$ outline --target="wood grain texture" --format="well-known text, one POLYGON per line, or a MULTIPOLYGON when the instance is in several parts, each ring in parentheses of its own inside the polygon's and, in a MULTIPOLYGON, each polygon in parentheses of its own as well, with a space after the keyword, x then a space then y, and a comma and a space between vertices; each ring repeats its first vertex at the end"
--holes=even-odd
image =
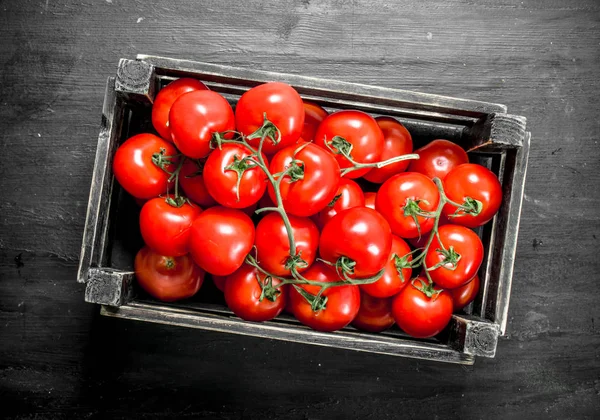
POLYGON ((192 417, 247 419, 397 418, 399 412, 408 417, 471 418, 598 418, 600 390, 599 261, 597 249, 600 235, 600 157, 598 108, 600 51, 600 4, 594 0, 462 1, 280 1, 154 2, 42 0, 0 3, 0 147, 6 158, 0 166, 0 389, 6 418, 131 418, 133 409, 137 418, 192 417), (106 78, 115 73, 118 59, 142 53, 153 54, 398 88, 507 104, 510 113, 527 116, 532 138, 506 338, 500 340, 495 359, 480 361, 468 368, 394 358, 98 317, 98 309, 83 302, 84 287, 75 281, 106 78))

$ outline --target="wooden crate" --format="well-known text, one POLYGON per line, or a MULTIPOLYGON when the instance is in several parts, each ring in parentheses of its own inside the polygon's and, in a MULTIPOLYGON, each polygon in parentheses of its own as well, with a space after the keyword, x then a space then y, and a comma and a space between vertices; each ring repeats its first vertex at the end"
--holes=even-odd
POLYGON ((120 59, 116 76, 108 79, 80 259, 78 281, 86 284, 85 301, 100 304, 103 315, 347 349, 464 364, 473 364, 475 356, 494 357, 498 339, 505 331, 530 139, 525 118, 508 114, 504 105, 336 81, 143 55, 139 55, 136 60, 120 59), (432 339, 418 340, 403 334, 397 327, 380 334, 363 333, 349 327, 335 333, 322 333, 311 330, 286 315, 265 323, 246 322, 234 316, 217 293, 203 292, 209 285, 203 285, 199 297, 182 303, 164 304, 147 297, 136 286, 132 267, 135 254, 141 246, 137 218, 139 209, 115 181, 112 172, 112 162, 117 146, 132 135, 153 130, 150 121, 151 104, 157 92, 172 79, 186 76, 196 78, 223 95, 234 105, 241 94, 252 87, 267 81, 281 81, 290 84, 306 99, 319 103, 327 109, 359 109, 374 115, 394 116, 410 130, 416 148, 438 137, 452 140, 468 151, 471 160, 485 165, 498 175, 503 187, 503 203, 494 220, 478 231, 485 247, 485 258, 479 273, 482 282, 479 295, 463 314, 455 314, 444 332, 432 339))

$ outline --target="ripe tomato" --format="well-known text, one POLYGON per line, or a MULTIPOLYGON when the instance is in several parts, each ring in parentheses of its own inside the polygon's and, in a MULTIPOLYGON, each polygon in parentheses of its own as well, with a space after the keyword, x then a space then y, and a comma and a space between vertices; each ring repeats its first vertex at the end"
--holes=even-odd
MULTIPOLYGON (((137 198, 144 199, 152 198, 167 192, 169 175, 152 161, 163 151, 163 156, 173 156, 178 153, 174 146, 170 143, 152 134, 138 134, 125 141, 116 151, 113 162, 113 171, 118 182, 128 193, 137 198)), ((170 159, 174 164, 165 165, 165 169, 171 172, 175 170, 177 159, 170 159)))
MULTIPOLYGON (((430 232, 418 238, 408 238, 407 241, 415 248, 424 248, 426 245, 432 232, 430 232)), ((446 224, 448 224, 451 222, 442 214, 441 213, 438 223, 438 228, 446 224)))
POLYGON ((468 162, 468 157, 466 152, 458 145, 447 140, 441 139, 437 139, 416 150, 415 153, 419 154, 420 158, 416 160, 411 160, 407 171, 422 173, 432 179, 436 177, 442 180, 451 170, 457 166, 468 162))
MULTIPOLYGON (((257 255, 257 259, 261 267, 270 273, 279 276, 288 276, 291 274, 290 269, 286 268, 286 264, 290 256, 290 246, 287 231, 282 218, 278 212, 271 212, 264 217, 258 224, 256 228, 255 243, 257 255)), ((288 215, 292 229, 297 252, 300 256, 307 264, 305 267, 298 266, 299 273, 307 269, 315 260, 319 243, 319 231, 313 222, 309 219, 288 215)))
MULTIPOLYGON (((235 122, 233 110, 227 100, 218 93, 208 90, 197 90, 183 94, 177 98, 171 107, 169 115, 169 124, 173 141, 179 150, 185 155, 192 158, 203 158, 210 153, 210 145, 213 133, 226 131, 235 129, 235 122)), ((231 139, 232 133, 228 133, 223 137, 231 139)))
POLYGON ((319 105, 315 103, 307 101, 303 101, 305 116, 304 124, 301 136, 301 138, 307 141, 312 141, 318 127, 323 120, 329 115, 327 111, 319 105))
POLYGON ((218 289, 222 292, 224 292, 225 288, 225 284, 228 276, 221 276, 211 275, 213 282, 218 289))
MULTIPOLYGON (((381 155, 379 160, 384 161, 399 156, 411 153, 413 149, 413 145, 412 138, 408 130, 394 118, 390 117, 376 117, 377 123, 381 129, 384 137, 384 143, 381 155)), ((404 172, 407 168, 410 162, 409 160, 405 160, 387 165, 381 168, 374 168, 363 177, 371 182, 378 183, 382 183, 397 173, 404 172)))
POLYGON ((393 296, 400 292, 410 281, 412 273, 412 268, 406 267, 412 260, 412 255, 409 255, 411 251, 407 243, 396 235, 392 235, 392 245, 383 276, 374 283, 360 285, 361 291, 365 292, 374 297, 380 298, 384 298, 393 296))
MULTIPOLYGON (((359 163, 373 163, 379 161, 384 145, 384 136, 376 121, 369 115, 359 110, 343 110, 334 113, 325 118, 315 133, 314 140, 317 145, 326 148, 328 143, 333 150, 344 148, 349 153, 353 160, 359 163), (340 138, 346 140, 340 144, 335 141, 340 138)), ((353 166, 348 159, 341 154, 334 154, 342 170, 353 166)), ((349 178, 358 178, 364 175, 372 169, 370 167, 350 172, 345 176, 349 178)))
POLYGON ((176 207, 169 204, 165 198, 157 197, 146 202, 143 206, 140 213, 140 231, 145 243, 156 252, 162 255, 171 256, 182 256, 188 253, 188 244, 191 226, 195 219, 200 215, 202 211, 200 207, 185 202, 181 207, 176 207))
POLYGON ((334 216, 344 210, 355 207, 365 206, 365 199, 363 191, 356 182, 346 178, 341 178, 339 182, 338 188, 333 199, 317 215, 318 224, 322 229, 334 216))
MULTIPOLYGON (((270 289, 270 292, 263 293, 263 289, 259 281, 263 284, 267 281, 266 276, 254 267, 244 264, 232 274, 227 277, 224 294, 227 305, 234 313, 237 316, 247 321, 261 322, 271 320, 281 313, 286 303, 286 293, 282 290, 278 290, 270 289)), ((274 287, 281 282, 274 278, 270 278, 274 287)))
POLYGON ((367 277, 375 275, 386 266, 392 245, 392 237, 389 225, 383 217, 376 211, 366 207, 355 207, 341 212, 331 219, 324 227, 321 234, 319 249, 321 257, 326 261, 334 264, 344 262, 346 266, 353 265, 353 277, 367 277))
POLYGON ((446 196, 451 200, 458 203, 463 203, 468 196, 471 199, 479 201, 480 205, 472 202, 474 207, 481 206, 480 211, 478 215, 468 214, 461 210, 455 217, 454 214, 458 208, 449 204, 444 206, 443 212, 452 222, 456 224, 473 228, 484 224, 493 218, 500 207, 502 199, 502 187, 496 175, 488 169, 478 164, 463 164, 455 168, 447 174, 443 181, 446 196))
POLYGON ((217 206, 208 209, 201 213, 193 223, 190 231, 189 246, 190 252, 195 262, 206 271, 214 275, 225 276, 234 272, 242 265, 246 256, 254 246, 255 230, 252 220, 240 210, 231 209, 225 207, 217 206))
POLYGON ((365 206, 371 208, 375 210, 375 202, 377 193, 373 192, 366 192, 364 193, 365 201, 365 206))
POLYGON ((169 127, 169 112, 174 101, 183 94, 196 90, 209 90, 201 81, 189 78, 182 78, 171 82, 159 91, 154 101, 152 108, 152 122, 154 127, 161 137, 168 141, 172 141, 171 133, 169 127))
POLYGON ((460 287, 450 290, 452 296, 453 302, 453 307, 455 312, 459 311, 465 307, 475 299, 479 291, 480 285, 480 280, 477 274, 472 280, 460 287))
MULTIPOLYGON (((323 309, 315 311, 303 296, 292 285, 289 290, 290 308, 293 315, 302 323, 317 331, 329 332, 338 330, 348 325, 355 317, 358 312, 360 304, 360 294, 358 286, 353 285, 332 286, 323 292, 322 296, 326 301, 323 309)), ((302 274, 306 279, 323 282, 337 282, 339 278, 334 268, 318 261, 302 274)), ((313 295, 318 294, 320 286, 298 285, 298 287, 313 295)))
POLYGON ((178 257, 164 256, 153 251, 149 247, 145 246, 137 253, 134 263, 134 268, 136 280, 145 291, 152 296, 162 301, 170 302, 191 297, 197 293, 203 282, 205 274, 203 270, 194 263, 188 254, 178 257))
MULTIPOLYGON (((263 126, 265 113, 268 120, 272 122, 279 130, 281 137, 277 145, 268 139, 264 142, 262 151, 267 154, 271 154, 297 142, 302 132, 305 116, 304 106, 301 98, 294 88, 284 83, 276 82, 271 82, 254 87, 243 94, 237 104, 235 114, 236 129, 246 136, 253 134, 263 126)), ((253 147, 258 147, 260 140, 260 133, 257 137, 248 140, 253 147)))
POLYGON ((402 290, 394 299, 392 305, 392 313, 395 320, 399 327, 410 336, 417 338, 426 338, 434 336, 441 332, 447 325, 451 318, 453 305, 450 293, 446 291, 431 294, 434 290, 440 290, 426 285, 428 281, 423 277, 417 277, 413 282, 402 290), (424 289, 429 293, 429 297, 424 291, 418 289, 424 289))
POLYGON ((433 181, 422 174, 411 172, 406 172, 395 175, 382 184, 377 194, 376 201, 376 210, 382 214, 389 223, 393 233, 403 238, 416 238, 430 231, 434 224, 434 218, 424 217, 417 212, 434 212, 438 207, 440 196, 437 188, 433 181))
MULTIPOLYGON (((274 174, 282 172, 292 165, 294 159, 302 162, 303 172, 303 178, 293 182, 289 175, 284 178, 281 183, 281 196, 284 207, 287 213, 297 216, 311 216, 325 207, 335 197, 340 177, 340 168, 334 157, 327 151, 313 144, 304 145, 293 145, 280 150, 272 159, 269 170, 274 174), (301 147, 300 152, 294 153, 301 147)), ((268 191, 272 201, 276 200, 274 188, 269 183, 268 191)))
POLYGON ((361 291, 360 296, 360 307, 358 312, 352 323, 353 326, 361 330, 372 332, 380 332, 390 328, 395 323, 392 313, 392 298, 375 298, 361 291))
POLYGON ((265 192, 267 185, 267 177, 264 171, 246 158, 251 156, 252 152, 245 146, 241 144, 225 144, 220 148, 215 149, 209 156, 205 164, 204 173, 205 184, 211 196, 219 203, 224 206, 234 208, 244 208, 257 203, 265 192))
POLYGON ((179 176, 179 183, 185 194, 185 196, 199 205, 203 208, 211 207, 217 204, 217 203, 207 190, 205 183, 205 179, 203 176, 203 168, 204 164, 196 160, 190 159, 186 159, 181 169, 179 176))
POLYGON ((451 289, 459 287, 471 280, 477 273, 481 265, 483 258, 483 246, 479 237, 471 230, 462 226, 449 224, 443 226, 438 229, 439 238, 444 248, 440 244, 436 235, 433 240, 431 245, 425 257, 425 263, 430 270, 429 273, 434 283, 446 289, 451 289), (434 269, 432 268, 441 262, 446 261, 446 263, 434 269))

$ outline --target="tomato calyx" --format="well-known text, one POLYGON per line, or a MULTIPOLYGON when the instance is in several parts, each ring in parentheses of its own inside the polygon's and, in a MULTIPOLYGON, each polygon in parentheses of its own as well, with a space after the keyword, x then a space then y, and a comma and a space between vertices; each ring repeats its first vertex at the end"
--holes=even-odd
POLYGON ((456 207, 456 211, 448 217, 454 218, 469 215, 476 216, 480 214, 483 208, 482 202, 476 199, 469 197, 465 197, 463 204, 458 205, 449 199, 448 202, 456 207))
POLYGON ((165 148, 161 147, 159 151, 152 154, 152 163, 161 169, 168 174, 171 175, 173 174, 167 170, 167 166, 173 165, 177 159, 182 155, 178 154, 170 156, 165 154, 167 153, 165 148))
POLYGON ((444 290, 442 289, 435 289, 433 282, 425 283, 421 278, 416 278, 411 281, 411 286, 425 294, 428 298, 432 298, 436 299, 439 294, 444 290), (417 279, 421 284, 421 286, 416 285, 417 279))
POLYGON ((311 306, 312 312, 318 312, 322 310, 326 309, 326 306, 328 298, 329 297, 321 295, 325 288, 321 289, 317 295, 313 295, 297 285, 292 285, 295 289, 311 306))
POLYGON ((346 256, 342 256, 338 258, 335 264, 336 271, 338 271, 338 275, 341 271, 343 278, 347 278, 349 274, 350 275, 354 275, 354 269, 356 265, 356 261, 355 261, 350 258, 346 256))
POLYGON ((277 298, 282 292, 273 285, 273 276, 266 276, 264 280, 265 281, 261 281, 260 276, 256 273, 256 278, 258 283, 261 288, 261 294, 259 298, 259 302, 262 302, 265 297, 272 302, 275 302, 277 298))
POLYGON ((254 168, 258 165, 254 159, 254 155, 248 156, 241 158, 236 154, 233 158, 233 162, 231 164, 224 168, 224 171, 232 171, 236 172, 237 176, 236 187, 236 194, 238 203, 240 199, 240 184, 245 171, 254 168))
POLYGON ((419 234, 419 239, 421 235, 420 224, 418 220, 418 216, 429 218, 436 217, 436 212, 423 211, 419 205, 422 202, 427 205, 430 203, 426 200, 420 199, 415 199, 407 198, 405 204, 402 208, 404 213, 404 217, 411 217, 416 225, 419 234))
POLYGON ((391 255, 394 260, 394 265, 399 276, 403 284, 406 280, 404 277, 403 270, 408 268, 413 269, 411 261, 409 261, 409 257, 411 256, 414 251, 408 253, 401 257, 396 254, 391 255))
POLYGON ((273 145, 277 145, 280 141, 281 137, 281 133, 278 127, 272 122, 267 118, 267 114, 266 111, 263 115, 264 120, 262 126, 257 129, 258 130, 245 137, 249 140, 256 139, 261 139, 269 138, 273 145))
POLYGON ((299 268, 308 268, 308 263, 301 257, 301 253, 299 252, 298 254, 294 255, 290 255, 286 261, 284 266, 286 270, 290 270, 288 271, 293 272, 299 268))
MULTIPOLYGON (((436 252, 442 255, 443 259, 432 267, 428 267, 426 271, 432 271, 440 267, 444 267, 446 269, 453 271, 456 269, 457 265, 461 258, 461 255, 456 252, 453 246, 451 246, 447 249, 443 248, 441 249, 437 247, 436 252)), ((441 241, 437 240, 439 241, 441 245, 441 241)))

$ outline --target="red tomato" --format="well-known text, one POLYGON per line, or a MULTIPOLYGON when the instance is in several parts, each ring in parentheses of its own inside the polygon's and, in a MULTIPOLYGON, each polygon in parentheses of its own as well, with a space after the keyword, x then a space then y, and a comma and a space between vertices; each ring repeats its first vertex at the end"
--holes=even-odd
POLYGON ((140 231, 145 243, 156 252, 162 255, 173 256, 182 256, 188 253, 188 244, 191 226, 195 219, 200 215, 202 211, 200 207, 185 202, 181 207, 176 207, 169 204, 165 198, 157 197, 146 202, 142 208, 140 214, 140 231))
MULTIPOLYGON (((304 145, 293 145, 280 150, 272 159, 269 170, 274 174, 282 172, 292 165, 294 159, 302 162, 303 172, 303 178, 293 182, 289 175, 284 178, 281 183, 281 197, 285 210, 290 214, 298 216, 309 216, 315 214, 326 206, 335 197, 340 177, 340 169, 338 163, 329 152, 311 143, 304 145), (295 153, 301 147, 299 152, 295 153)), ((271 184, 267 186, 272 202, 276 201, 275 192, 271 184)))
POLYGON ((171 133, 169 127, 169 112, 174 101, 183 94, 196 90, 207 90, 208 88, 201 82, 197 80, 189 78, 182 78, 173 81, 159 91, 154 101, 152 108, 152 122, 154 127, 161 137, 172 142, 171 133))
MULTIPOLYGON (((153 162, 153 157, 164 151, 162 156, 173 156, 178 153, 174 146, 170 143, 152 134, 138 134, 125 141, 116 151, 113 162, 113 169, 115 177, 119 183, 128 193, 137 198, 144 199, 152 198, 167 192, 169 175, 153 162)), ((175 164, 165 165, 165 169, 170 172, 175 170, 175 164)), ((174 164, 178 159, 170 159, 174 164)))
MULTIPOLYGON (((415 248, 424 248, 426 245, 432 232, 430 232, 417 238, 408 238, 407 241, 415 248)), ((442 213, 438 222, 438 228, 446 224, 449 224, 450 222, 442 213)))
MULTIPOLYGON (((468 196, 471 199, 479 201, 481 207, 479 215, 468 214, 461 210, 456 216, 453 215, 458 208, 449 204, 444 206, 443 212, 452 222, 456 224, 473 228, 484 224, 493 218, 499 209, 502 201, 502 187, 496 175, 488 169, 478 164, 463 164, 455 168, 447 174, 443 181, 446 196, 453 201, 462 204, 468 196)), ((473 203, 475 208, 480 205, 473 203)))
POLYGON ((178 178, 180 185, 184 192, 186 197, 198 204, 203 208, 211 207, 217 204, 217 203, 207 190, 204 178, 202 174, 204 164, 196 160, 186 159, 182 167, 178 178))
POLYGON ((416 238, 430 231, 434 224, 434 218, 429 218, 413 213, 414 217, 406 213, 412 208, 421 212, 434 212, 438 207, 440 196, 437 188, 433 181, 422 174, 411 172, 406 172, 394 176, 387 180, 379 189, 376 199, 376 210, 382 214, 389 223, 393 233, 403 238, 416 238))
MULTIPOLYGON (((292 285, 289 290, 290 308, 293 315, 302 323, 315 330, 328 332, 338 330, 348 325, 355 317, 358 312, 360 304, 360 294, 358 286, 353 285, 332 286, 323 292, 322 297, 327 299, 323 308, 314 312, 310 304, 292 285)), ((303 273, 304 278, 321 282, 335 282, 340 280, 335 269, 321 262, 315 262, 308 270, 303 273)), ((302 285, 297 286, 314 296, 320 291, 320 286, 302 285)))
MULTIPOLYGON (((343 110, 334 113, 325 118, 318 128, 314 138, 315 143, 327 149, 326 142, 333 150, 340 149, 334 145, 330 144, 334 139, 334 137, 342 138, 351 146, 350 155, 355 162, 362 163, 373 163, 379 161, 384 145, 384 136, 376 121, 369 115, 361 111, 353 110, 343 110)), ((345 176, 349 178, 358 178, 365 175, 372 168, 365 168, 348 173, 345 176)), ((339 164, 342 169, 354 166, 341 154, 336 153, 335 156, 339 164)))
POLYGON ((361 330, 372 332, 381 332, 391 327, 395 323, 392 313, 392 298, 375 298, 361 291, 360 298, 360 307, 358 312, 352 323, 353 326, 361 330))
POLYGON ((267 185, 267 177, 264 171, 251 161, 244 161, 253 154, 247 147, 241 144, 225 144, 220 148, 215 149, 209 156, 205 164, 204 173, 205 184, 211 196, 222 205, 231 208, 244 208, 257 203, 265 192, 267 185))
POLYGON ((468 162, 468 157, 466 152, 458 145, 447 140, 441 139, 437 139, 416 150, 415 153, 419 154, 420 158, 416 160, 411 160, 407 171, 422 173, 432 179, 436 177, 442 180, 454 167, 468 162))
MULTIPOLYGON (((294 88, 284 83, 276 82, 271 82, 254 87, 243 94, 237 104, 235 114, 235 121, 237 128, 243 135, 248 136, 254 133, 263 126, 265 112, 267 119, 279 129, 281 136, 277 145, 268 139, 264 142, 262 152, 269 154, 273 153, 295 143, 299 138, 302 132, 305 116, 304 106, 301 98, 294 88)), ((248 140, 253 147, 258 147, 261 135, 248 140)))
POLYGON ((445 289, 451 289, 459 287, 465 284, 475 276, 481 265, 483 258, 483 246, 479 237, 471 230, 462 226, 449 224, 443 226, 438 229, 439 238, 446 251, 442 251, 442 247, 439 242, 437 237, 434 238, 430 247, 425 257, 425 263, 429 269, 429 273, 434 283, 445 289), (447 262, 435 269, 432 268, 443 261, 447 262))
MULTIPOLYGON (((384 161, 399 156, 411 153, 413 149, 413 145, 412 138, 408 130, 394 118, 390 117, 379 117, 375 119, 381 129, 385 140, 381 155, 379 160, 384 161)), ((381 168, 374 168, 363 177, 371 182, 378 183, 382 183, 397 173, 404 172, 407 168, 410 162, 409 160, 405 160, 387 165, 381 168)))
POLYGON ((317 224, 322 228, 337 214, 344 210, 355 207, 365 206, 365 199, 363 191, 356 182, 346 178, 340 178, 339 185, 337 191, 333 199, 325 208, 318 213, 317 220, 317 224))
POLYGON ((367 277, 375 275, 386 266, 392 245, 392 237, 389 225, 383 217, 376 211, 366 207, 355 207, 341 212, 331 219, 324 227, 321 234, 319 249, 321 257, 325 260, 335 264, 343 260, 347 263, 355 262, 353 277, 367 277))
POLYGON ((371 208, 375 210, 375 205, 376 195, 378 195, 374 192, 365 192, 364 194, 365 202, 365 206, 371 208))
POLYGON ((223 292, 225 291, 225 285, 227 278, 227 276, 221 276, 211 275, 213 282, 218 289, 223 292))
POLYGON ((189 255, 185 255, 177 257, 165 256, 158 254, 146 246, 141 249, 136 255, 134 263, 134 268, 136 280, 145 291, 152 296, 162 301, 169 302, 188 298, 196 294, 204 281, 205 272, 194 263, 189 255))
POLYGON ((409 255, 411 251, 407 243, 396 235, 392 235, 392 245, 383 276, 374 283, 360 285, 361 291, 365 292, 374 297, 380 298, 384 298, 393 296, 400 292, 410 281, 412 273, 412 268, 403 266, 412 261, 412 255, 409 255), (406 258, 406 264, 403 264, 402 257, 406 258))
POLYGON ((225 276, 234 272, 242 265, 246 256, 251 250, 254 244, 255 232, 252 220, 240 210, 231 209, 225 207, 217 206, 208 209, 201 213, 194 222, 190 231, 189 246, 190 252, 195 262, 206 271, 214 275, 225 276))
POLYGON ((317 104, 312 102, 307 101, 303 101, 304 108, 305 112, 305 117, 304 124, 301 136, 304 140, 308 141, 312 141, 319 125, 329 114, 326 110, 317 104))
POLYGON ((416 338, 426 338, 434 336, 441 332, 448 324, 452 316, 452 309, 453 305, 451 295, 446 291, 431 294, 431 291, 438 290, 423 285, 427 284, 427 280, 422 277, 417 277, 409 286, 404 288, 394 299, 392 305, 392 311, 394 319, 400 328, 409 335, 416 338), (421 290, 416 288, 428 290, 431 296, 429 297, 421 290))
MULTIPOLYGON (((210 145, 212 137, 215 132, 222 132, 235 129, 235 120, 233 111, 227 100, 218 93, 208 90, 197 90, 183 94, 177 98, 171 107, 169 115, 169 124, 173 141, 179 150, 185 155, 192 158, 203 158, 211 152, 210 145)), ((232 133, 228 133, 223 137, 231 139, 232 133)))
POLYGON ((477 274, 473 279, 464 285, 454 289, 450 290, 452 296, 453 302, 453 307, 455 312, 460 311, 470 303, 476 298, 479 291, 480 285, 480 280, 477 274))
MULTIPOLYGON (((226 278, 224 295, 227 305, 234 313, 237 316, 247 321, 261 322, 271 320, 281 313, 286 303, 286 293, 282 290, 263 294, 263 290, 259 281, 264 284, 267 277, 254 267, 245 264, 226 278)), ((272 286, 279 284, 279 280, 272 278, 272 286)))

